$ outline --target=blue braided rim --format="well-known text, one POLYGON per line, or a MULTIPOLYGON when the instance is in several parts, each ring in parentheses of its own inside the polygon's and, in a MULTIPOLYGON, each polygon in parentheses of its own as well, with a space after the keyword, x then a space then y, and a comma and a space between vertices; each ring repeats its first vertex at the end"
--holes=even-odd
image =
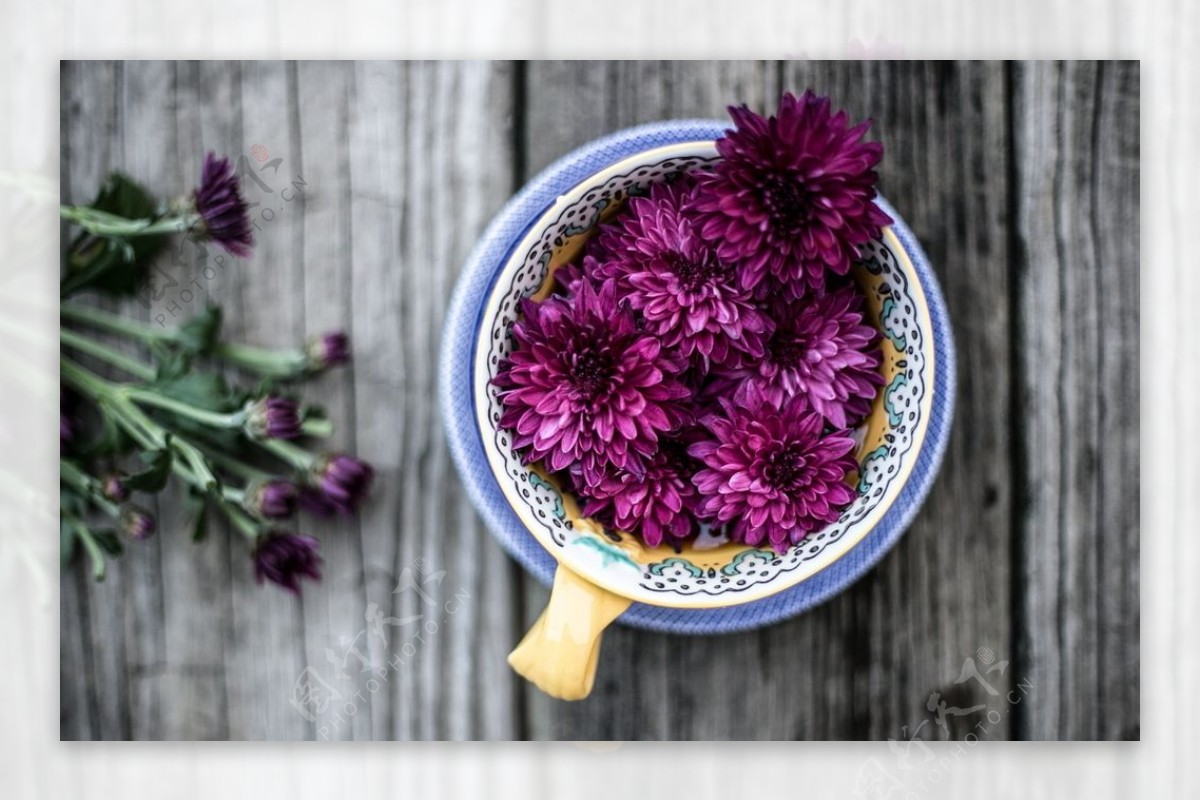
MULTIPOLYGON (((654 123, 613 133, 567 154, 537 175, 495 216, 469 257, 458 280, 445 317, 439 363, 439 402, 450 452, 471 501, 503 548, 545 585, 551 585, 557 562, 522 524, 505 499, 487 463, 472 404, 473 347, 484 301, 509 253, 539 216, 562 194, 601 169, 641 151, 663 145, 719 138, 729 125, 715 120, 685 120, 654 123)), ((899 214, 880 197, 876 203, 894 219, 893 229, 916 269, 929 306, 935 344, 934 395, 928 429, 911 476, 884 517, 858 545, 823 571, 777 594, 745 604, 709 609, 689 610, 635 603, 620 617, 618 622, 654 631, 683 634, 710 634, 748 630, 777 622, 813 608, 847 588, 877 563, 903 535, 926 497, 939 468, 949 437, 955 395, 955 360, 953 340, 943 296, 923 250, 899 214)))

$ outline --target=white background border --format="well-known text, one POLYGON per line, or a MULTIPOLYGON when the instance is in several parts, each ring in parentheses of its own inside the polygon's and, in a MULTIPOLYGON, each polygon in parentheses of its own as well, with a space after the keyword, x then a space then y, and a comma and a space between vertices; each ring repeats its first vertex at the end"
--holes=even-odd
MULTIPOLYGON (((865 53, 908 58, 1142 58, 1142 163, 1142 742, 1093 744, 983 744, 970 748, 940 743, 938 757, 948 760, 938 780, 910 790, 924 797, 1169 796, 1200 794, 1200 759, 1196 755, 1200 647, 1198 641, 1200 541, 1195 466, 1183 456, 1198 442, 1195 339, 1184 323, 1183 304, 1197 289, 1200 261, 1184 243, 1191 183, 1200 172, 1200 58, 1200 4, 1186 0, 939 2, 645 0, 639 4, 589 0, 432 0, 319 3, 276 0, 245 2, 3 2, 0 12, 0 221, 19 214, 29 221, 21 241, 0 241, 0 290, 39 312, 22 337, 0 332, 0 349, 30 350, 21 340, 35 333, 50 346, 37 365, 54 381, 57 303, 58 67, 59 58, 576 58, 846 58, 865 53)), ((0 493, 0 621, 4 669, 0 706, 0 796, 178 797, 573 796, 854 796, 856 778, 869 759, 891 760, 886 744, 329 744, 59 744, 57 546, 53 522, 58 489, 52 408, 6 386, 0 393, 0 458, 37 488, 15 498, 0 493)))

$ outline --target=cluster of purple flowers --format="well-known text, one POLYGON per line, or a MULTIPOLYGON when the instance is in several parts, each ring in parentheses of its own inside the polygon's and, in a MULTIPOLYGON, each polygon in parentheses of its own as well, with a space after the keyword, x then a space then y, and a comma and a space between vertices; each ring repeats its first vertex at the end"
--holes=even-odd
MULTIPOLYGON (((272 582, 297 595, 304 579, 319 580, 321 572, 320 540, 290 531, 285 525, 301 511, 319 515, 354 515, 368 497, 375 473, 371 465, 351 455, 325 450, 309 451, 303 441, 329 436, 333 423, 291 397, 268 391, 278 383, 303 380, 351 361, 350 339, 344 331, 330 331, 306 341, 304 347, 278 351, 223 341, 220 336, 221 310, 215 306, 177 330, 151 329, 111 313, 65 302, 64 316, 87 328, 132 339, 182 373, 160 383, 161 368, 121 354, 73 329, 64 330, 63 393, 60 402, 61 511, 64 551, 69 557, 77 539, 83 542, 98 580, 104 576, 104 551, 114 556, 121 547, 109 529, 92 530, 91 517, 105 514, 128 539, 141 542, 155 535, 158 521, 147 509, 130 502, 133 492, 160 493, 172 474, 189 485, 192 496, 221 511, 247 539, 256 581, 272 582), (254 376, 261 388, 252 394, 229 387, 224 377, 204 373, 215 360, 254 376), (141 455, 156 465, 130 476, 115 466, 131 460, 133 444, 143 444, 170 443, 141 455), (93 371, 74 351, 134 378, 117 383, 93 371), (119 416, 107 409, 118 395, 127 406, 119 416), (122 431, 123 436, 98 436, 97 428, 122 431), (80 416, 82 403, 88 403, 88 418, 80 416)), ((114 239, 128 249, 127 238, 176 232, 211 242, 237 257, 250 257, 254 244, 251 205, 242 193, 240 176, 233 162, 210 152, 204 160, 199 182, 187 203, 152 220, 124 218, 106 209, 63 206, 62 217, 81 226, 91 236, 114 239)), ((149 193, 122 177, 126 192, 151 204, 149 193)), ((136 276, 114 286, 137 286, 136 276)))
POLYGON ((832 113, 829 99, 809 93, 783 96, 777 114, 766 119, 743 106, 729 109, 736 127, 716 142, 720 158, 710 169, 676 176, 630 202, 589 241, 581 263, 563 266, 556 275, 561 291, 539 303, 527 299, 512 330, 514 348, 495 379, 504 406, 500 424, 514 433, 514 443, 526 463, 540 462, 581 498, 583 514, 639 536, 647 545, 676 544, 698 533, 701 522, 723 528, 734 541, 783 551, 834 520, 856 495, 848 479, 857 468, 851 430, 863 421, 881 385, 879 335, 865 318, 863 297, 847 275, 861 248, 892 221, 873 202, 881 144, 862 141, 870 121, 851 126, 845 112, 832 113))

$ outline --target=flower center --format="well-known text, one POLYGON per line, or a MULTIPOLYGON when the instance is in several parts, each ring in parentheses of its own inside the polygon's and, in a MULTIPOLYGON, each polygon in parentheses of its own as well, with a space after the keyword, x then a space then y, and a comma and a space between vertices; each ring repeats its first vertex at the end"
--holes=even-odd
POLYGON ((793 490, 804 487, 811 482, 812 470, 803 449, 795 444, 787 444, 766 456, 763 471, 763 478, 773 487, 780 490, 793 490))
POLYGON ((667 265, 677 277, 682 287, 688 291, 694 291, 715 278, 726 275, 727 270, 711 253, 699 260, 690 259, 679 252, 672 252, 662 256, 667 265))
POLYGON ((589 401, 608 391, 615 373, 610 356, 606 353, 596 351, 590 348, 584 348, 571 354, 568 359, 567 370, 571 384, 583 398, 589 401))
POLYGON ((777 329, 768 343, 769 357, 772 362, 786 368, 794 368, 805 360, 809 348, 806 338, 785 329, 777 329))
POLYGON ((682 442, 671 439, 660 439, 659 444, 665 466, 677 475, 686 479, 690 478, 697 470, 696 461, 687 451, 687 446, 682 442))
POLYGON ((811 194, 796 175, 788 173, 776 173, 764 181, 762 200, 770 219, 770 224, 777 234, 796 234, 811 220, 813 207, 811 194))

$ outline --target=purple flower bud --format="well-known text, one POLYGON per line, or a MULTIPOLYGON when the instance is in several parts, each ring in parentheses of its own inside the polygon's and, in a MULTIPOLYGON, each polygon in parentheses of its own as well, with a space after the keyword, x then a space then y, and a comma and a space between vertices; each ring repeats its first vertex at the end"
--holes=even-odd
POLYGON ((122 503, 130 497, 130 491, 124 480, 124 475, 113 472, 105 475, 101 481, 101 490, 103 495, 110 500, 118 503, 122 503))
POLYGON ((227 158, 218 158, 211 151, 205 158, 199 186, 194 190, 195 206, 203 221, 204 235, 235 256, 246 257, 250 255, 253 244, 252 225, 248 205, 241 193, 239 179, 233 166, 227 158))
POLYGON ((347 363, 350 359, 350 348, 349 337, 343 331, 332 331, 310 339, 306 347, 306 353, 311 370, 322 370, 347 363))
POLYGON ((251 484, 246 493, 246 507, 254 514, 262 518, 275 519, 289 518, 295 513, 299 494, 298 489, 293 483, 280 479, 272 479, 251 484))
POLYGON ((121 511, 120 520, 120 525, 122 532, 135 541, 143 541, 148 539, 156 533, 156 520, 150 513, 141 507, 133 506, 127 506, 121 511))
POLYGON ((246 431, 254 438, 294 439, 301 435, 301 421, 298 404, 292 401, 275 396, 267 396, 249 406, 246 424, 246 431))
POLYGON ((286 589, 293 594, 299 595, 301 578, 307 577, 313 580, 321 580, 320 568, 322 560, 318 552, 321 544, 315 538, 297 535, 289 532, 271 531, 261 536, 253 553, 254 571, 258 583, 268 580, 286 589))
POLYGON ((374 475, 373 469, 368 463, 353 457, 341 454, 328 454, 318 461, 311 474, 312 491, 304 493, 300 501, 306 509, 317 514, 329 514, 336 511, 345 514, 353 514, 367 495, 374 475))

